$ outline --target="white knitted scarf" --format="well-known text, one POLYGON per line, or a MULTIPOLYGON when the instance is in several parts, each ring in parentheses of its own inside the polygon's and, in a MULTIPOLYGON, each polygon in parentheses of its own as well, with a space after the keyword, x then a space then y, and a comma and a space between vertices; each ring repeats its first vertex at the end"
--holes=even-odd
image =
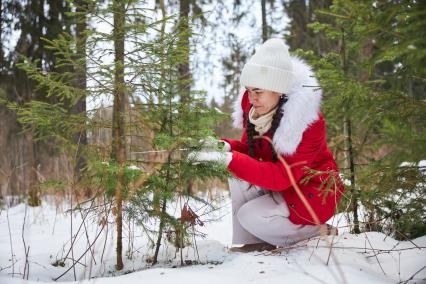
POLYGON ((264 115, 258 116, 254 107, 252 107, 249 112, 249 121, 253 124, 255 125, 255 130, 260 134, 258 135, 262 135, 267 132, 270 128, 272 123, 273 117, 276 111, 277 107, 276 107, 264 115))

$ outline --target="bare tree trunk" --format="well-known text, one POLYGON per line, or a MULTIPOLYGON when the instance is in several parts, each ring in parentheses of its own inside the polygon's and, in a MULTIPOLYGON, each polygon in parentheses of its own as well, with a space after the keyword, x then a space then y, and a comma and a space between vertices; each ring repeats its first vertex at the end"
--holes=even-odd
POLYGON ((163 103, 163 92, 165 77, 165 61, 166 47, 165 40, 166 16, 167 16, 165 4, 164 0, 159 0, 160 8, 162 15, 163 23, 162 21, 160 33, 161 49, 161 59, 160 57, 161 63, 161 72, 159 88, 159 93, 158 95, 160 104, 163 103))
MULTIPOLYGON (((76 87, 82 91, 82 95, 73 107, 72 112, 76 114, 86 115, 86 98, 85 91, 87 87, 86 68, 87 70, 86 61, 86 46, 87 38, 85 34, 85 31, 87 27, 87 21, 86 17, 88 6, 86 0, 78 0, 75 2, 76 6, 76 12, 78 13, 76 27, 76 49, 79 62, 76 72, 76 87)), ((87 145, 87 137, 86 130, 82 129, 75 137, 75 143, 78 144, 78 148, 77 159, 74 170, 78 180, 81 178, 81 171, 86 167, 87 162, 81 150, 83 146, 87 145)))
POLYGON ((112 160, 118 163, 119 167, 115 192, 116 206, 116 217, 117 235, 116 252, 117 256, 116 263, 116 269, 119 270, 123 269, 122 252, 122 192, 124 180, 124 169, 126 156, 125 133, 125 118, 124 120, 126 99, 125 93, 124 76, 124 35, 125 13, 126 13, 124 1, 118 0, 113 0, 114 20, 114 27, 113 32, 115 56, 114 90, 112 95, 114 95, 112 133, 113 131, 112 152, 112 160))
MULTIPOLYGON (((186 103, 189 99, 191 88, 191 75, 189 63, 189 53, 190 55, 189 44, 190 35, 189 24, 190 0, 180 0, 180 7, 179 5, 180 12, 178 30, 180 34, 179 41, 180 49, 185 53, 184 57, 183 62, 178 64, 177 67, 179 74, 180 86, 180 90, 181 95, 180 99, 182 103, 186 103)), ((189 181, 187 188, 189 195, 192 195, 193 193, 192 183, 189 181)))
POLYGON ((181 97, 180 99, 183 103, 187 101, 191 90, 190 79, 191 78, 189 62, 189 40, 190 36, 189 29, 189 18, 190 4, 190 0, 180 0, 180 4, 179 8, 180 12, 178 28, 179 34, 180 32, 179 41, 180 48, 185 54, 183 60, 183 62, 178 64, 177 67, 179 73, 180 81, 181 81, 180 86, 181 97))
MULTIPOLYGON (((346 161, 347 167, 350 171, 351 190, 352 196, 352 204, 353 218, 354 225, 353 232, 357 234, 360 233, 358 214, 358 204, 359 194, 356 188, 355 170, 354 163, 354 152, 352 142, 352 130, 351 119, 345 114, 344 123, 344 132, 346 139, 346 161)), ((345 41, 345 31, 342 29, 341 52, 340 50, 341 56, 343 72, 347 74, 348 70, 346 50, 345 41)))
MULTIPOLYGON (((0 75, 3 71, 5 61, 4 63, 3 43, 3 6, 3 2, 4 1, 0 0, 0 75)), ((1 75, 0 77, 1 79, 1 75)))
POLYGON ((350 118, 346 117, 344 121, 344 131, 346 139, 347 167, 349 168, 350 172, 351 189, 352 197, 352 206, 351 204, 353 215, 353 219, 354 225, 353 232, 357 234, 360 233, 358 214, 358 204, 359 194, 356 188, 355 183, 355 175, 354 158, 354 154, 352 142, 352 127, 350 118))
MULTIPOLYGON (((307 28, 307 23, 308 19, 306 3, 304 0, 294 0, 287 2, 283 2, 288 15, 291 20, 290 27, 289 25, 290 32, 290 36, 288 40, 289 47, 294 49, 297 48, 307 48, 305 47, 311 48, 305 41, 305 37, 309 32, 307 28)), ((311 1, 308 2, 311 3, 311 1)))
POLYGON ((266 0, 261 0, 262 19, 262 39, 264 43, 268 38, 268 28, 266 16, 266 0))
MULTIPOLYGON (((160 215, 160 219, 159 230, 156 245, 155 251, 152 264, 156 264, 158 260, 158 255, 161 244, 162 237, 163 233, 164 225, 166 221, 166 216, 167 200, 164 196, 162 199, 162 206, 160 215)), ((170 163, 170 156, 168 159, 169 162, 167 163, 170 163)))
POLYGON ((40 200, 38 187, 39 187, 38 181, 37 170, 37 160, 36 156, 37 154, 36 143, 33 137, 33 132, 29 130, 29 131, 25 133, 25 142, 28 148, 28 154, 27 158, 28 160, 30 173, 27 175, 30 179, 29 188, 29 193, 28 191, 29 196, 28 203, 29 206, 38 206, 41 204, 41 200, 40 200))

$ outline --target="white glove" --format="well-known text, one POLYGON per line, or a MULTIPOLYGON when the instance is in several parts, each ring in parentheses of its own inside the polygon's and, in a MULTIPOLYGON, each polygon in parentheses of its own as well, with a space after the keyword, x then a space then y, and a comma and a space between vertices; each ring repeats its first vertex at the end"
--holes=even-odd
POLYGON ((192 162, 194 163, 192 164, 197 164, 200 162, 217 162, 221 163, 227 167, 231 161, 232 159, 232 153, 230 152, 212 152, 200 151, 198 152, 192 152, 188 154, 188 160, 192 162))
POLYGON ((231 147, 229 143, 225 141, 217 139, 211 136, 210 136, 205 139, 199 141, 202 145, 202 150, 205 151, 220 151, 229 152, 231 151, 231 147))
POLYGON ((219 141, 224 143, 223 150, 223 151, 227 152, 231 152, 231 146, 228 142, 221 140, 219 141))

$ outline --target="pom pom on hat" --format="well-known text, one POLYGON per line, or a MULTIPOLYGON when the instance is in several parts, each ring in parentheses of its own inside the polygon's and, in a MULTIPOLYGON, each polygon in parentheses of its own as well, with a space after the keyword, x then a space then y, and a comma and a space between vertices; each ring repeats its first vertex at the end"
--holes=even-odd
POLYGON ((273 38, 264 42, 261 46, 257 48, 255 53, 244 66, 241 73, 240 80, 241 84, 246 87, 253 87, 276 92, 283 94, 287 94, 291 89, 293 85, 294 77, 290 55, 288 49, 288 47, 283 40, 277 38, 273 38))

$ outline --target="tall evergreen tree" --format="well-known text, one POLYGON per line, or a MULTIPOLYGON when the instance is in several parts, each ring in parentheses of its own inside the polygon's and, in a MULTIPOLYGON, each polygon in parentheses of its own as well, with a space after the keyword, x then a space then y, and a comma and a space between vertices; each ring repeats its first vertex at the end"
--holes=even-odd
MULTIPOLYGON (((56 101, 59 99, 54 95, 49 95, 42 89, 35 89, 34 82, 29 79, 26 74, 16 67, 21 55, 38 61, 38 66, 46 71, 53 70, 54 62, 53 52, 45 47, 43 38, 55 38, 61 31, 70 29, 70 25, 67 21, 66 13, 69 12, 69 4, 65 1, 8 1, 2 3, 2 27, 1 32, 4 37, 9 36, 14 33, 19 33, 19 37, 15 46, 10 46, 14 43, 9 41, 7 57, 2 58, 0 84, 6 96, 10 100, 22 105, 27 103, 34 99, 46 101, 56 101)), ((8 181, 11 192, 17 194, 30 193, 29 204, 37 205, 41 202, 38 198, 38 181, 42 173, 46 173, 49 167, 56 161, 61 164, 67 164, 60 157, 60 153, 53 153, 46 149, 50 146, 50 141, 35 141, 34 132, 29 128, 22 132, 18 130, 23 126, 16 123, 15 112, 3 108, 0 116, 8 118, 2 127, 5 132, 19 132, 19 135, 5 135, 1 142, 4 147, 11 150, 3 154, 2 169, 6 172, 10 172, 11 177, 8 181)), ((1 55, 5 54, 3 47, 1 55)))
POLYGON ((309 28, 309 24, 318 21, 333 25, 334 19, 317 13, 316 10, 323 9, 328 9, 332 3, 332 0, 310 1, 291 0, 293 1, 283 1, 284 8, 290 21, 286 29, 287 35, 285 36, 291 50, 299 49, 311 50, 318 55, 323 55, 337 47, 337 41, 330 38, 326 38, 324 32, 320 31, 314 33, 312 29, 309 28))
MULTIPOLYGON (((75 21, 76 29, 75 27, 76 47, 76 55, 80 63, 75 66, 76 78, 75 83, 76 87, 80 89, 82 93, 73 107, 72 112, 76 114, 81 114, 85 115, 87 110, 86 101, 87 77, 86 75, 87 71, 86 55, 87 33, 87 13, 93 8, 88 0, 75 0, 75 21)), ((79 158, 74 169, 80 179, 81 172, 82 172, 86 166, 84 154, 80 152, 78 156, 79 158)), ((86 130, 83 129, 75 135, 75 140, 77 144, 85 146, 88 143, 86 130)), ((79 151, 84 148, 85 147, 79 147, 79 151)))

